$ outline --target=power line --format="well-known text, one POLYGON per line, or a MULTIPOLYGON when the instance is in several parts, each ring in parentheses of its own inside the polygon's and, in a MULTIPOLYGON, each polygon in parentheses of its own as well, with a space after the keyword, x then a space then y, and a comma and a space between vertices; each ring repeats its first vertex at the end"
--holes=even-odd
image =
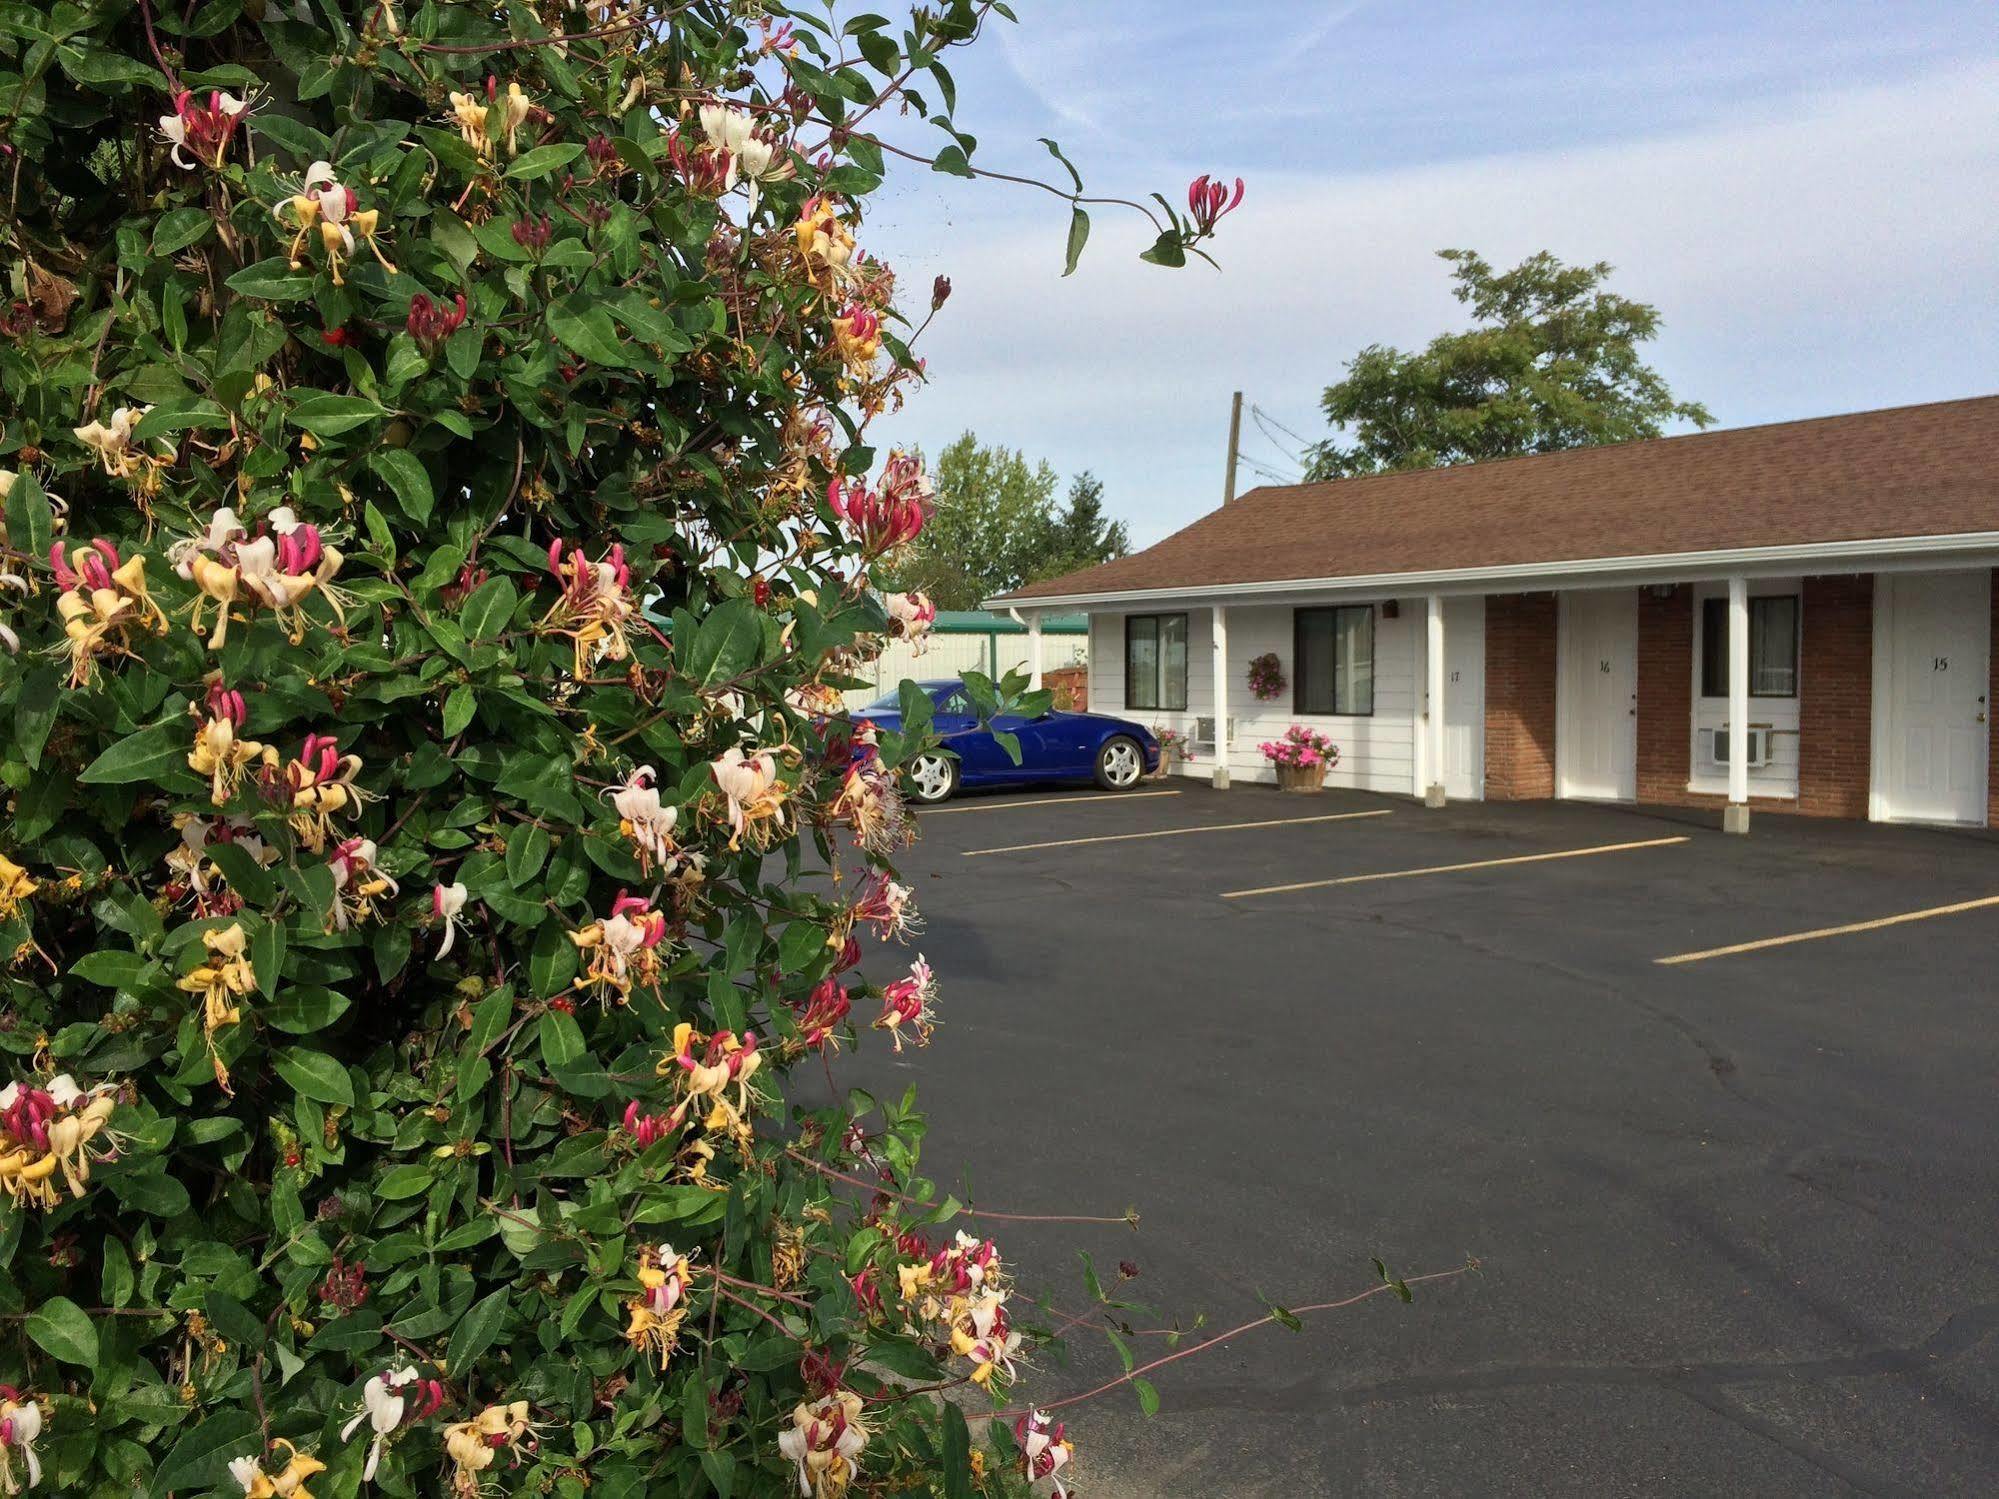
POLYGON ((1266 421, 1273 425, 1297 442, 1309 447, 1312 442, 1284 425, 1260 407, 1252 404, 1252 413, 1258 419, 1260 423, 1266 421))

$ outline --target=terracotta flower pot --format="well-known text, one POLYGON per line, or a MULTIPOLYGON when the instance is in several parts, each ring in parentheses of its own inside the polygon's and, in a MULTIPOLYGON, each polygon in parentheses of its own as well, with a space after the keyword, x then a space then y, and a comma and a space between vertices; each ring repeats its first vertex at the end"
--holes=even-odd
POLYGON ((1326 771, 1325 763, 1306 766, 1279 764, 1275 767, 1279 789, 1291 792, 1319 792, 1323 787, 1326 771))

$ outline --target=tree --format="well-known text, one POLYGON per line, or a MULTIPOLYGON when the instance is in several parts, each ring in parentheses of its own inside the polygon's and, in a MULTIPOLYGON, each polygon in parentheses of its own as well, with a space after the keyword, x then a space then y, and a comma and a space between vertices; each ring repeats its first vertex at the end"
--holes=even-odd
POLYGON ((935 511, 907 558, 897 565, 890 579, 894 587, 925 592, 939 609, 977 609, 984 599, 1029 581, 1037 564, 1048 555, 1056 525, 1054 502, 1057 475, 1045 461, 1030 462, 1021 451, 982 445, 969 430, 940 451, 934 467, 935 511))
POLYGON ((1056 577, 1126 555, 1130 548, 1125 522, 1108 520, 1103 513, 1103 483, 1092 473, 1086 470, 1072 479, 1065 508, 1051 520, 1047 554, 1033 565, 1025 581, 1056 577))
POLYGON ((1466 331, 1440 335, 1418 354, 1372 344, 1349 361, 1346 378, 1326 389, 1321 406, 1330 423, 1350 434, 1314 446, 1307 477, 1314 480, 1463 463, 1658 436, 1675 420, 1705 427, 1714 420, 1702 405, 1676 400, 1661 376, 1640 358, 1639 346, 1656 336, 1661 322, 1656 308, 1601 289, 1614 268, 1607 263, 1571 267, 1544 251, 1501 273, 1471 251, 1445 249, 1439 256, 1452 264, 1453 296, 1470 307, 1478 325, 1466 331))
MULTIPOLYGON (((971 1493, 975 1457, 964 1411, 983 1399, 979 1492, 1016 1495, 1068 1458, 1060 1431, 992 1419, 1020 1390, 1004 1268, 970 1214, 921 1173, 915 1105, 827 1091, 821 1063, 836 1041, 921 1044, 932 1025, 933 973, 890 946, 913 917, 891 861, 908 838, 896 770, 937 741, 919 714, 879 738, 851 733, 836 685, 882 648, 889 623, 869 579, 925 512, 921 474, 896 459, 875 479, 865 429, 916 377, 886 266, 856 253, 855 229, 885 167, 871 118, 911 108, 953 136, 929 166, 975 177, 944 58, 982 32, 992 5, 949 0, 888 20, 717 0, 632 4, 138 4, 8 6, 0 17, 8 203, 0 325, 0 955, 0 1319, 0 1488, 86 1496, 388 1494, 971 1493)), ((1214 214, 1164 227, 1148 256, 1175 264, 1209 234, 1214 214)), ((1045 705, 1017 679, 973 686, 982 717, 1045 705)))

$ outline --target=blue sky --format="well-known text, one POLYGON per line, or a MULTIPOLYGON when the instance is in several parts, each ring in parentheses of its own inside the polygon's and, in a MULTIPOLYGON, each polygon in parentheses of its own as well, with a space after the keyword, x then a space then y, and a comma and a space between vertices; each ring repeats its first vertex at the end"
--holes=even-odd
MULTIPOLYGON (((1060 279, 1066 208, 1034 191, 905 169, 872 206, 861 244, 891 261, 917 307, 938 271, 954 277, 955 297, 921 345, 934 379, 880 435, 933 451, 966 427, 1072 472, 1091 467, 1143 546, 1219 503, 1229 393, 1237 388, 1291 434, 1324 436, 1317 394, 1367 342, 1417 344, 1461 320, 1434 249, 1469 247, 1502 264, 1544 247, 1571 261, 1611 260, 1617 289, 1660 306, 1666 326, 1651 355, 1675 386, 1730 426, 1999 391, 1999 15, 1986 3, 1409 3, 1183 3, 1179 0, 1014 0, 1021 19, 953 58, 961 127, 980 138, 977 162, 997 169, 1059 174, 1035 137, 1055 135, 1097 193, 1179 196, 1199 171, 1246 177, 1250 191, 1217 247, 1224 269, 1168 272, 1135 261, 1151 232, 1134 214, 1101 209, 1082 269, 1060 279)), ((1296 437, 1247 424, 1245 450, 1279 473, 1295 472, 1296 437)), ((930 135, 903 121, 898 139, 930 135)))

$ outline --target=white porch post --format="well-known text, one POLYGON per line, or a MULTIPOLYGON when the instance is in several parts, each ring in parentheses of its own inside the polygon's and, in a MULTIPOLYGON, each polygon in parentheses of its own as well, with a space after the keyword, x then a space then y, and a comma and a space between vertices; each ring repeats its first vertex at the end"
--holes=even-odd
POLYGON ((1746 579, 1737 575, 1728 581, 1728 700, 1729 728, 1728 803, 1724 811, 1723 831, 1742 835, 1749 830, 1748 781, 1749 613, 1746 579))
POLYGON ((1427 599, 1427 647, 1426 654, 1427 712, 1424 730, 1425 757, 1428 780, 1424 794, 1426 807, 1445 806, 1444 763, 1445 634, 1442 596, 1432 593, 1427 599))
POLYGON ((1230 782, 1228 761, 1229 741, 1227 614, 1225 607, 1217 603, 1212 609, 1211 654, 1215 762, 1211 782, 1216 790, 1228 789, 1230 782))
POLYGON ((1041 615, 1037 612, 1028 615, 1029 690, 1039 690, 1042 686, 1042 628, 1041 615))

